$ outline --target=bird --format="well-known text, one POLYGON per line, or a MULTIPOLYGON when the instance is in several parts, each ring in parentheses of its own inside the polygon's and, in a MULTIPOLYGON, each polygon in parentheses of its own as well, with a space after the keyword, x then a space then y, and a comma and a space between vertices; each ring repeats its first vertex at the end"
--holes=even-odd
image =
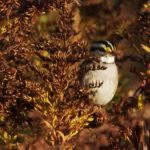
POLYGON ((96 58, 94 59, 90 59, 84 60, 80 67, 81 71, 82 69, 82 74, 80 79, 81 85, 81 86, 89 91, 89 98, 92 99, 93 103, 96 104, 101 105, 105 105, 111 101, 115 94, 117 89, 118 83, 118 71, 117 66, 115 62, 115 55, 114 57, 115 46, 108 41, 106 41, 101 40, 93 43, 89 51, 89 55, 93 58, 96 58), (98 61, 96 59, 97 57, 98 61))

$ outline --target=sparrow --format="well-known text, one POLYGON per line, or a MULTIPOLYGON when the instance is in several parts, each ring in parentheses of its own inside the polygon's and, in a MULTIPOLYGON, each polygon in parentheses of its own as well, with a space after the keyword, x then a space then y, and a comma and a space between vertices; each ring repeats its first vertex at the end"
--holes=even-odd
POLYGON ((94 103, 100 105, 105 105, 111 101, 114 96, 117 89, 118 83, 118 71, 117 66, 115 63, 115 57, 113 52, 115 49, 115 47, 108 41, 101 41, 103 40, 93 43, 90 49, 89 53, 91 57, 96 58, 94 59, 90 59, 90 58, 84 61, 80 66, 81 70, 84 70, 82 74, 80 82, 81 82, 81 86, 89 91, 89 97, 93 102, 94 103), (97 60, 98 58, 98 62, 97 60))

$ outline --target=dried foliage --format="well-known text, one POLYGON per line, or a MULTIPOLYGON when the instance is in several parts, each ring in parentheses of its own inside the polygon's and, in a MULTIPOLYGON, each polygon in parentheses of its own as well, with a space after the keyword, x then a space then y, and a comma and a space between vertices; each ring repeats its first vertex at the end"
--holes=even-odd
MULTIPOLYGON (((149 38, 150 32, 150 19, 149 10, 150 6, 149 2, 140 0, 131 2, 124 0, 105 1, 101 0, 84 0, 84 1, 70 0, 0 0, 0 97, 0 149, 38 150, 63 149, 108 150, 137 150, 141 149, 146 150, 150 149, 150 72, 150 42, 149 38), (91 59, 88 54, 88 43, 96 39, 109 39, 116 44, 119 50, 116 53, 117 61, 122 70, 128 70, 122 66, 131 60, 129 66, 136 62, 136 66, 132 67, 130 71, 139 78, 139 82, 134 87, 125 80, 129 77, 124 76, 120 79, 120 85, 117 93, 112 103, 104 108, 100 106, 95 106, 88 98, 88 93, 81 88, 77 80, 79 75, 83 72, 78 68, 84 59, 91 59), (126 90, 124 87, 130 85, 130 89, 126 90), (133 4, 138 7, 133 9, 133 4), (124 46, 127 51, 122 51, 124 46), (131 17, 130 12, 134 12, 131 17), (132 49, 131 53, 128 52, 132 49)), ((102 69, 100 65, 99 69, 102 69)))

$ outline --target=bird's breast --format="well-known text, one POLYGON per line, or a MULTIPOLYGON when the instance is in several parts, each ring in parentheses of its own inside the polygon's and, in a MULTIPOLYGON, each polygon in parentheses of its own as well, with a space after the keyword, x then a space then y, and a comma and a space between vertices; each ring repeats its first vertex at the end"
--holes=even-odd
POLYGON ((111 64, 100 64, 105 67, 107 68, 104 70, 90 70, 84 75, 82 85, 87 88, 89 89, 90 93, 90 97, 94 102, 95 103, 102 105, 104 105, 108 103, 113 97, 116 91, 118 83, 118 72, 117 67, 115 63, 111 64))

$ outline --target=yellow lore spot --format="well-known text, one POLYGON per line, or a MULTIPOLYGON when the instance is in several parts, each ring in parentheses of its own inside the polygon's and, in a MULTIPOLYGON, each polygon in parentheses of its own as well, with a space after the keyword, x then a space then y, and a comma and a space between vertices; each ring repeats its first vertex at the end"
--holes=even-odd
POLYGON ((109 47, 105 47, 105 51, 110 52, 112 52, 112 49, 109 47))

